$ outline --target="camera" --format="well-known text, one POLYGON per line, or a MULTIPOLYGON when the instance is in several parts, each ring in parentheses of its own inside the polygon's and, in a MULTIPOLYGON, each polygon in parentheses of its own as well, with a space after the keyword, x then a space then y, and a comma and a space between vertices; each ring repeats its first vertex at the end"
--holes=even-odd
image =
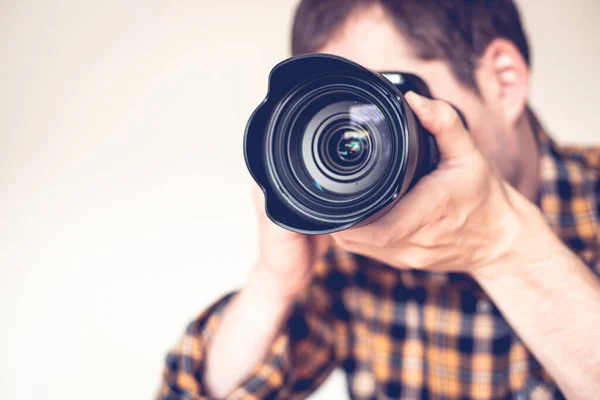
POLYGON ((248 120, 244 137, 244 154, 248 170, 265 194, 267 216, 278 225, 289 230, 306 234, 326 234, 370 223, 384 215, 411 189, 420 178, 435 168, 439 157, 434 137, 424 129, 404 98, 406 92, 413 91, 427 97, 431 95, 425 83, 415 75, 397 72, 374 72, 344 58, 327 54, 309 54, 290 58, 276 65, 270 73, 267 96, 248 120))

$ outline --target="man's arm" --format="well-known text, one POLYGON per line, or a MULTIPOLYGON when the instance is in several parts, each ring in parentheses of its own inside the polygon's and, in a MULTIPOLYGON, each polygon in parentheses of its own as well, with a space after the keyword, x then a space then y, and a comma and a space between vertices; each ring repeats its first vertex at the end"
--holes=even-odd
POLYGON ((168 356, 162 386, 158 396, 160 400, 187 398, 193 399, 222 398, 265 398, 275 394, 283 399, 293 395, 308 395, 344 358, 345 324, 331 315, 330 301, 341 294, 327 287, 327 275, 338 266, 334 251, 325 259, 322 255, 329 246, 329 239, 322 237, 308 237, 283 230, 270 222, 264 213, 261 193, 256 193, 260 235, 260 251, 259 262, 251 271, 241 291, 233 296, 222 300, 191 324, 178 346, 168 356))
POLYGON ((513 203, 520 209, 522 217, 529 225, 526 236, 517 241, 518 245, 508 258, 476 271, 473 276, 496 304, 515 331, 561 388, 567 398, 588 399, 597 397, 600 390, 600 282, 593 272, 552 233, 537 209, 523 199, 514 199, 513 203))
POLYGON ((244 287, 232 300, 225 311, 216 333, 208 346, 206 362, 204 373, 204 382, 209 393, 220 398, 224 397, 237 385, 252 372, 255 366, 262 361, 280 330, 294 303, 294 298, 281 293, 276 282, 260 268, 255 268, 250 274, 244 287))
POLYGON ((287 231, 273 224, 265 214, 264 196, 257 187, 253 193, 258 220, 260 243, 259 262, 252 270, 244 286, 227 309, 213 339, 208 347, 204 379, 208 392, 218 397, 224 397, 238 384, 247 377, 266 355, 296 299, 305 290, 313 275, 313 268, 328 247, 330 241, 325 237, 310 237, 287 231))
MULTIPOLYGON (((325 261, 317 263, 314 279, 303 294, 291 305, 285 307, 263 292, 257 295, 258 299, 250 297, 251 291, 268 288, 261 286, 252 289, 249 283, 237 294, 224 298, 216 303, 190 324, 179 343, 167 357, 162 383, 157 399, 162 400, 188 399, 203 400, 215 398, 235 399, 248 398, 267 398, 274 395, 278 398, 306 397, 328 376, 330 372, 345 360, 347 352, 347 327, 345 322, 331 312, 331 296, 339 295, 338 288, 327 287, 328 274, 337 269, 338 258, 331 252, 325 261)), ((339 259, 340 263, 348 260, 339 259)))
POLYGON ((517 192, 499 177, 471 138, 454 109, 444 102, 427 99, 409 92, 406 99, 426 129, 435 136, 441 155, 439 167, 419 181, 388 214, 366 226, 333 234, 334 239, 341 248, 379 260, 400 269, 409 267, 437 271, 463 272, 474 276, 496 302, 511 325, 569 398, 595 398, 600 391, 600 284, 590 271, 554 234, 535 205, 517 192))

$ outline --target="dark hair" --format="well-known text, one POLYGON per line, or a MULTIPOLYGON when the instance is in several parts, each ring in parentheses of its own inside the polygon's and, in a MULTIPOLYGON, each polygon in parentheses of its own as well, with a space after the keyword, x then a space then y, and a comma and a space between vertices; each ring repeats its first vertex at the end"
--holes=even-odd
POLYGON ((326 44, 327 40, 338 31, 350 16, 361 9, 380 4, 402 34, 408 38, 418 56, 425 60, 443 60, 449 64, 455 77, 466 86, 478 92, 474 76, 479 59, 491 41, 497 38, 503 38, 513 43, 520 51, 526 62, 530 66, 530 51, 517 8, 512 0, 302 0, 296 9, 292 34, 292 53, 296 55, 314 52, 326 44))

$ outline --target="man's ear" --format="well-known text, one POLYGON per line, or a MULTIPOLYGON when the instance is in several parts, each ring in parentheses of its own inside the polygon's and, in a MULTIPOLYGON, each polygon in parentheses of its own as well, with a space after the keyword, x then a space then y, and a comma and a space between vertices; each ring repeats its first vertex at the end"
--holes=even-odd
POLYGON ((516 124, 523 112, 527 102, 530 74, 528 65, 518 48, 510 41, 503 39, 494 39, 487 47, 480 59, 476 74, 476 80, 482 96, 485 101, 492 104, 502 111, 508 124, 516 124))

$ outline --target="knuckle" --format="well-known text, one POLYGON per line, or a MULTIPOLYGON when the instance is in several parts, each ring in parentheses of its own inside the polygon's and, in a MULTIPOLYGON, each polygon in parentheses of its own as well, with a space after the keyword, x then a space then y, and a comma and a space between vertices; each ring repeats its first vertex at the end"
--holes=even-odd
POLYGON ((373 232, 371 239, 371 245, 377 248, 384 248, 389 246, 393 241, 393 236, 389 230, 385 229, 381 229, 373 232))
POLYGON ((441 102, 441 106, 442 111, 440 112, 443 125, 448 128, 454 128, 462 125, 462 123, 457 112, 449 103, 441 102))
POLYGON ((440 100, 432 100, 432 106, 434 117, 438 125, 441 129, 452 128, 456 126, 461 122, 457 112, 450 104, 444 101, 440 100))
POLYGON ((332 235, 334 241, 336 245, 344 250, 350 250, 352 247, 352 242, 345 238, 337 235, 332 235))

